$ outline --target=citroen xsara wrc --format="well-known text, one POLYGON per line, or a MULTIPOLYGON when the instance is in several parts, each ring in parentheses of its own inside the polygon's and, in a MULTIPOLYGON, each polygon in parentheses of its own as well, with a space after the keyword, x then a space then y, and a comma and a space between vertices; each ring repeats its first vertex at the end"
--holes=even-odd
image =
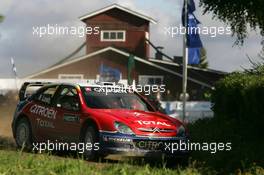
POLYGON ((182 122, 159 112, 148 102, 145 97, 135 92, 131 92, 127 89, 120 91, 119 87, 106 84, 83 84, 57 83, 24 83, 19 93, 20 101, 17 106, 12 124, 13 135, 19 148, 23 147, 27 149, 32 149, 34 143, 50 142, 73 143, 90 143, 94 149, 86 149, 83 153, 87 159, 93 159, 111 154, 125 154, 139 156, 150 156, 155 155, 159 156, 180 157, 185 157, 189 152, 184 150, 171 152, 170 147, 172 143, 186 142, 188 138, 188 132, 182 122))

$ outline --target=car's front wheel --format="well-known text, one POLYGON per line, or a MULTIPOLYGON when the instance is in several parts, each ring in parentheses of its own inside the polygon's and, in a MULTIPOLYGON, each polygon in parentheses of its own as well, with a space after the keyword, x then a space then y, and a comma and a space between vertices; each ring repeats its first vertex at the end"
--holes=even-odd
POLYGON ((22 148, 28 151, 30 151, 32 148, 32 134, 30 125, 29 121, 25 118, 21 118, 16 125, 15 132, 15 140, 18 148, 22 148))
POLYGON ((90 144, 92 145, 92 149, 85 149, 84 153, 84 157, 88 160, 97 160, 99 156, 98 157, 98 153, 94 148, 95 143, 97 143, 99 141, 96 130, 94 127, 88 127, 86 130, 84 139, 84 143, 85 145, 90 144))

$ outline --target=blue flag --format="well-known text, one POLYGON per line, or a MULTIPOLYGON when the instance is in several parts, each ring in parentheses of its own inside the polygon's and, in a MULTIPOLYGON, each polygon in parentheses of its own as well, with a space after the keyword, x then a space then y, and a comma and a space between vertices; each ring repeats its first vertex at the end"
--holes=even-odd
POLYGON ((188 64, 199 64, 200 62, 200 56, 201 48, 188 48, 188 64))
POLYGON ((202 47, 202 43, 198 32, 197 27, 198 22, 195 17, 192 17, 192 15, 187 15, 189 16, 188 19, 188 24, 189 32, 187 36, 187 47, 190 48, 195 48, 200 47, 200 48, 202 47))
MULTIPOLYGON (((193 14, 193 13, 196 9, 195 4, 193 0, 188 0, 187 8, 188 12, 188 14, 193 14)), ((185 15, 185 10, 184 6, 185 8, 185 3, 183 4, 182 13, 182 22, 183 26, 185 26, 184 13, 185 15)))
MULTIPOLYGON (((193 13, 195 10, 195 4, 193 0, 188 0, 188 4, 187 8, 188 10, 187 17, 187 41, 186 45, 188 48, 188 64, 199 64, 200 62, 200 51, 203 46, 199 35, 199 31, 197 27, 198 23, 199 25, 200 23, 197 19, 193 13)), ((184 3, 182 13, 182 25, 186 27, 184 18, 185 16, 184 3)))

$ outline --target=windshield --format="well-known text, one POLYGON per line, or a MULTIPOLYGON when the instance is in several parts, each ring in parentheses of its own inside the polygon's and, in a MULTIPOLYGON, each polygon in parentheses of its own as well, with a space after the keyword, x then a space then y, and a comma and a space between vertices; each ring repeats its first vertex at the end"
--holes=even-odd
POLYGON ((97 92, 93 90, 95 89, 88 87, 84 88, 83 89, 84 96, 85 98, 86 104, 89 108, 104 109, 126 109, 135 110, 148 111, 153 110, 149 105, 142 100, 139 96, 134 93, 122 92, 115 93, 111 92, 112 93, 97 92))

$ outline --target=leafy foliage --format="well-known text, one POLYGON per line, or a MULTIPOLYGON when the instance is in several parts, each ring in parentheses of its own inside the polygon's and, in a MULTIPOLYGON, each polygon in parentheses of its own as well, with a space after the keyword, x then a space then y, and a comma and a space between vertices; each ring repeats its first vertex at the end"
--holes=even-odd
MULTIPOLYGON (((264 141, 262 138, 261 128, 256 128, 253 123, 244 124, 240 123, 235 119, 231 118, 227 119, 222 119, 224 118, 217 116, 219 117, 201 119, 194 123, 189 126, 190 133, 192 142, 197 143, 205 142, 208 143, 231 143, 232 150, 228 151, 222 151, 218 150, 216 153, 212 154, 208 151, 193 151, 191 155, 193 160, 200 162, 205 162, 204 167, 210 167, 218 172, 218 174, 229 174, 234 171, 245 172, 252 167, 258 166, 264 168, 264 159, 263 161, 264 152, 263 147, 264 141)), ((257 173, 251 173, 254 174, 259 174, 257 173)))
POLYGON ((264 159, 263 161, 264 154, 263 147, 264 143, 263 136, 264 110, 264 65, 260 63, 255 63, 251 69, 241 73, 236 72, 229 75, 217 83, 211 97, 212 103, 214 104, 213 109, 215 117, 211 119, 205 119, 198 121, 190 126, 190 133, 193 142, 228 142, 232 142, 232 150, 228 152, 219 152, 214 155, 204 152, 193 152, 194 159, 207 162, 207 166, 213 167, 223 174, 225 174, 238 168, 243 170, 247 169, 254 164, 261 166, 264 166, 264 159))
POLYGON ((264 116, 264 75, 264 65, 262 66, 258 66, 250 70, 243 73, 234 73, 228 76, 217 83, 216 88, 214 92, 212 97, 212 101, 214 105, 213 109, 217 116, 225 116, 228 118, 235 118, 239 120, 250 121, 250 122, 254 121, 257 123, 262 120, 263 122, 264 116), (253 115, 256 118, 252 118, 253 115))
POLYGON ((205 48, 201 48, 201 54, 200 65, 199 63, 198 67, 203 68, 208 68, 208 66, 207 53, 205 48))
POLYGON ((204 7, 203 14, 211 12, 213 13, 213 18, 217 18, 229 25, 230 25, 232 30, 233 34, 237 36, 237 40, 236 40, 235 44, 243 44, 244 40, 247 36, 247 30, 248 24, 251 29, 255 30, 258 26, 260 30, 260 33, 263 37, 264 33, 264 12, 263 8, 264 6, 264 1, 262 0, 219 0, 215 1, 209 0, 200 0, 200 6, 204 7))
POLYGON ((4 19, 4 16, 0 15, 0 21, 1 23, 4 19))
POLYGON ((245 72, 252 75, 257 75, 261 76, 262 75, 263 77, 264 73, 264 66, 261 65, 264 63, 264 58, 264 57, 261 57, 261 58, 263 61, 263 62, 256 62, 252 61, 249 57, 249 61, 250 61, 252 65, 252 69, 245 69, 245 72))

